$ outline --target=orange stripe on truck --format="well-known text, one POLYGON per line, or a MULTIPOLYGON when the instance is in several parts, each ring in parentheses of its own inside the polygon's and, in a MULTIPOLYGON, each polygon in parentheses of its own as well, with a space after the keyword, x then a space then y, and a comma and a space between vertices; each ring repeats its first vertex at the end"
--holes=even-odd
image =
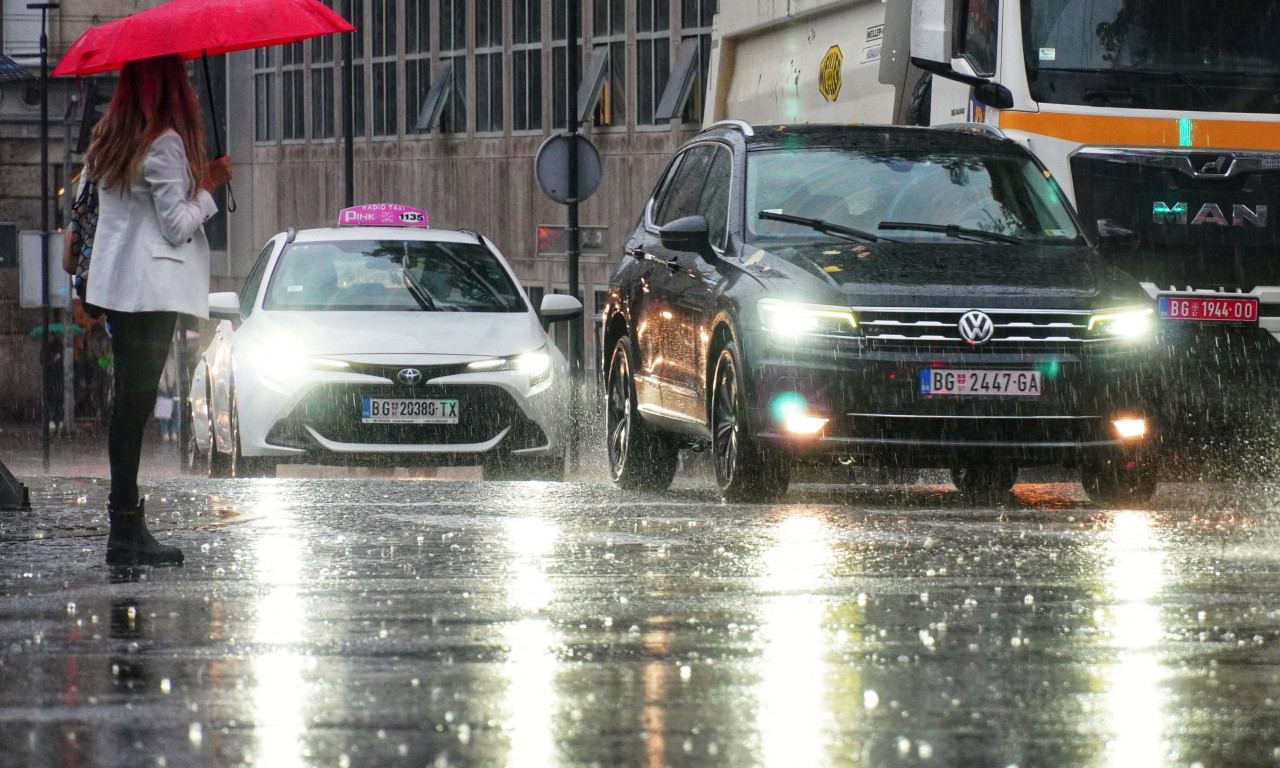
MULTIPOLYGON (((998 118, 1000 129, 1014 130, 1093 145, 1180 146, 1180 120, 1175 118, 1160 118, 1106 115, 1087 115, 1047 112, 1034 113, 1001 111, 998 118)), ((1280 122, 1217 120, 1191 120, 1190 146, 1241 149, 1280 150, 1280 122)))

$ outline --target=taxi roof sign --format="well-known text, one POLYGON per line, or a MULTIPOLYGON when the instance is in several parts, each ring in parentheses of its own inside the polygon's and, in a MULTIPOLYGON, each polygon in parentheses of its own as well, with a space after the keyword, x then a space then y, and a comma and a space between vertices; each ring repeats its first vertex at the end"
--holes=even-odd
POLYGON ((339 215, 338 226, 364 226, 393 227, 404 226, 429 227, 427 214, 422 210, 403 205, 386 203, 373 203, 343 209, 339 215))

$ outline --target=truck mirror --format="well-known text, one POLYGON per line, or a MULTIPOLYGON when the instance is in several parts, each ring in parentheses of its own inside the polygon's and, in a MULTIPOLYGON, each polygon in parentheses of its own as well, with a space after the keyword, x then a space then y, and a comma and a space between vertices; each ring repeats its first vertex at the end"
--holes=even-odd
POLYGON ((952 0, 914 0, 911 7, 910 49, 912 58, 942 63, 949 63, 952 57, 952 0))
POLYGON ((996 109, 1011 109, 1014 105, 1013 93, 1006 87, 996 82, 989 82, 982 85, 976 86, 974 90, 974 98, 983 105, 996 109))

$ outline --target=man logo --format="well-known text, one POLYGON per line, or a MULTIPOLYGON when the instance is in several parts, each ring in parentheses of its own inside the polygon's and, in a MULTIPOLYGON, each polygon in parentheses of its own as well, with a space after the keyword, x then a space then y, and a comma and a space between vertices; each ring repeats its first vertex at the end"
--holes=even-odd
POLYGON ((969 343, 975 345, 984 343, 992 337, 994 330, 994 326, 990 317, 981 311, 969 311, 960 318, 958 325, 962 338, 969 343))
POLYGON ((396 378, 402 383, 409 386, 413 386, 420 382, 422 378, 422 373, 417 369, 411 368, 407 368, 399 371, 396 378))

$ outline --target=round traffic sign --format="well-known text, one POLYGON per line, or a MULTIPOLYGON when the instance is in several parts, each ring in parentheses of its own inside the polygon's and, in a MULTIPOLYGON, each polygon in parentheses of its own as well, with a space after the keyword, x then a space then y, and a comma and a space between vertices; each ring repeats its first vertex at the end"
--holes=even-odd
POLYGON ((570 202, 569 193, 569 170, 568 166, 570 147, 576 140, 578 169, 577 202, 585 200, 598 188, 602 174, 602 166, 599 152, 587 137, 580 134, 559 133, 546 139, 539 149, 535 158, 535 175, 542 190, 550 199, 562 204, 570 202))

